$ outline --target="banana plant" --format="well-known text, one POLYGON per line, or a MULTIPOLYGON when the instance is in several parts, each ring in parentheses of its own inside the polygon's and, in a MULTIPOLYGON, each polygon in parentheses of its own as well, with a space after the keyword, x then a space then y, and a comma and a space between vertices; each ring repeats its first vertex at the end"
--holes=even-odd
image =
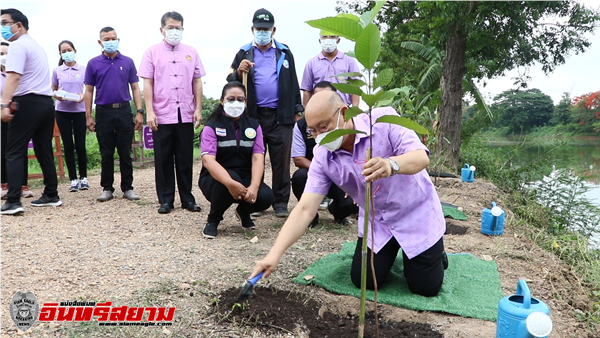
MULTIPOLYGON (((346 83, 333 83, 334 87, 341 92, 360 96, 362 100, 368 107, 368 111, 363 111, 358 107, 351 107, 346 112, 345 121, 365 112, 369 117, 369 147, 366 154, 366 161, 371 160, 372 150, 372 130, 374 123, 391 123, 412 129, 419 134, 429 134, 427 129, 410 119, 399 116, 382 116, 373 122, 371 112, 379 103, 392 100, 399 93, 400 89, 383 90, 382 88, 390 83, 394 75, 393 69, 383 69, 375 73, 375 67, 381 51, 381 33, 378 27, 372 22, 385 3, 385 1, 377 1, 373 9, 364 13, 359 17, 355 15, 343 13, 337 16, 307 21, 309 25, 315 28, 322 29, 355 42, 354 55, 367 74, 356 72, 336 74, 336 77, 346 77, 346 83)), ((367 268, 367 240, 363 240, 361 251, 362 268, 361 273, 361 292, 358 337, 364 338, 367 268)), ((372 183, 367 181, 366 186, 364 218, 364 234, 368 234, 369 228, 369 219, 374 222, 374 211, 370 213, 372 206, 371 200, 372 194, 372 183)), ((326 144, 341 136, 350 134, 365 133, 361 131, 346 129, 338 129, 328 134, 319 144, 326 144)), ((378 337, 377 292, 377 285, 374 272, 372 270, 375 287, 375 304, 376 334, 378 337)), ((372 241, 374 236, 371 227, 372 241)))

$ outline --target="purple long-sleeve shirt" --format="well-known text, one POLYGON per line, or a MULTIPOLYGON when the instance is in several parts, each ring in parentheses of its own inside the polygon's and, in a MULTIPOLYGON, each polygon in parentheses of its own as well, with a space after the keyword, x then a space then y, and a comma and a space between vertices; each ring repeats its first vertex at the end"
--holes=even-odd
MULTIPOLYGON (((442 237, 445 231, 445 223, 440 201, 434 186, 425 169, 414 175, 399 174, 373 182, 373 196, 372 200, 375 210, 375 221, 374 228, 375 238, 374 247, 371 247, 371 232, 367 233, 368 245, 376 254, 394 236, 409 258, 413 258, 431 247, 442 237)), ((314 156, 309 169, 307 182, 304 193, 314 193, 326 195, 332 183, 344 190, 360 206, 359 217, 358 236, 363 237, 365 190, 366 185, 364 177, 361 173, 366 157, 366 151, 369 146, 368 136, 364 134, 356 134, 353 154, 342 149, 331 152, 324 147, 314 147, 314 156)), ((410 151, 422 149, 428 152, 427 148, 422 144, 414 131, 394 124, 378 123, 373 126, 373 158, 379 156, 383 158, 401 155, 410 151)), ((362 114, 353 118, 355 129, 369 133, 368 115, 362 114)), ((374 122, 379 116, 396 114, 393 108, 376 108, 372 112, 374 122)))

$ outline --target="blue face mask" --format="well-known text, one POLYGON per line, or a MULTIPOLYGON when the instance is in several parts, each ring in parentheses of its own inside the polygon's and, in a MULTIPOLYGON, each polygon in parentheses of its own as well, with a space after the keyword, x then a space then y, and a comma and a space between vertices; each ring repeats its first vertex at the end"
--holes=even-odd
POLYGON ((254 33, 255 41, 259 46, 263 46, 268 45, 271 41, 271 37, 272 33, 271 31, 259 30, 255 30, 254 33))
POLYGON ((4 40, 8 41, 16 34, 11 32, 12 26, 14 26, 14 24, 10 26, 2 26, 1 29, 0 33, 4 40))
POLYGON ((115 53, 118 49, 119 45, 119 41, 117 40, 111 40, 109 41, 103 41, 104 51, 109 54, 115 53))
POLYGON ((73 62, 75 59, 75 53, 71 51, 70 52, 66 52, 61 55, 62 59, 66 62, 73 62))

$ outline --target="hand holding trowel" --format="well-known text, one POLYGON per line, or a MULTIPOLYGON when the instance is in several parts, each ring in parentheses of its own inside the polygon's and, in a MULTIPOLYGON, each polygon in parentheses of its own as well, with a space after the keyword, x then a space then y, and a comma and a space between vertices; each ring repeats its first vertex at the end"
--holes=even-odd
POLYGON ((252 289, 257 282, 263 277, 264 271, 263 271, 258 274, 252 278, 247 281, 244 285, 240 294, 236 302, 239 302, 243 301, 252 293, 252 289))

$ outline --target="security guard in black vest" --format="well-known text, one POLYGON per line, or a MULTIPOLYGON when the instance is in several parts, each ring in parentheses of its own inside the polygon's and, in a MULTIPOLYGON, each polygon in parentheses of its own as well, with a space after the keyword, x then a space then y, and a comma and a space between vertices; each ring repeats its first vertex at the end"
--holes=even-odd
POLYGON ((199 186, 206 199, 212 203, 206 224, 203 230, 203 236, 207 238, 215 238, 217 234, 217 228, 223 217, 224 212, 234 203, 238 203, 236 210, 236 215, 245 229, 254 229, 255 225, 250 217, 251 213, 266 210, 272 203, 274 198, 272 190, 262 181, 264 170, 264 155, 265 151, 261 127, 257 120, 250 118, 245 114, 246 108, 245 87, 239 81, 233 81, 226 84, 223 89, 219 105, 208 119, 201 134, 201 153, 203 166, 199 180, 199 186))
MULTIPOLYGON (((309 167, 313 157, 313 149, 316 144, 314 138, 310 137, 307 132, 307 124, 304 118, 300 118, 294 127, 294 132, 292 148, 292 157, 295 165, 299 168, 291 177, 292 191, 299 201, 306 184, 309 167)), ((347 225, 348 223, 346 217, 350 215, 358 213, 358 207, 349 195, 348 197, 343 190, 334 184, 332 184, 327 196, 332 199, 327 208, 334 217, 336 223, 347 225)), ((325 90, 337 90, 327 81, 321 81, 314 86, 313 93, 325 90)), ((318 223, 319 217, 318 212, 311 224, 312 227, 318 223)))

